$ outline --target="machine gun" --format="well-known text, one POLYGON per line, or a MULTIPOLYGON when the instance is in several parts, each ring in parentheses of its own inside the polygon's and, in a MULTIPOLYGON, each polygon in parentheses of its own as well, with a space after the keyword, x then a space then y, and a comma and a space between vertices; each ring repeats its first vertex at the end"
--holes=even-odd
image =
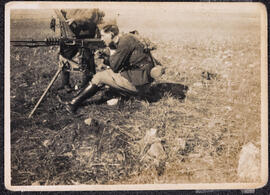
MULTIPOLYGON (((31 48, 40 47, 57 46, 61 44, 63 44, 67 46, 76 46, 77 48, 86 49, 96 50, 101 48, 105 48, 105 45, 103 41, 99 39, 79 39, 59 38, 47 38, 46 40, 42 41, 37 41, 33 40, 27 41, 11 41, 11 44, 16 47, 27 47, 31 48)), ((79 64, 71 60, 68 60, 61 56, 60 57, 65 60, 60 60, 59 62, 59 66, 57 71, 53 77, 37 103, 27 118, 31 118, 35 111, 42 101, 49 90, 56 80, 58 76, 63 70, 64 69, 71 71, 82 71, 84 67, 83 66, 82 64, 79 64)))
MULTIPOLYGON (((43 41, 31 40, 15 41, 11 41, 11 45, 17 47, 26 47, 30 48, 41 47, 58 46, 75 47, 79 48, 83 51, 86 49, 95 50, 106 47, 104 42, 99 39, 76 39, 76 37, 70 28, 66 20, 65 12, 57 10, 54 10, 59 20, 61 34, 61 38, 47 38, 43 41)), ((29 119, 33 115, 35 111, 42 101, 49 90, 52 86, 56 80, 58 76, 64 69, 70 71, 81 71, 84 69, 82 60, 77 63, 71 60, 65 58, 64 56, 60 55, 59 67, 57 71, 53 77, 45 90, 32 110, 28 117, 29 119)))
POLYGON ((105 45, 103 41, 99 39, 80 39, 60 38, 56 38, 52 37, 54 38, 47 38, 43 41, 30 40, 16 41, 11 41, 12 46, 19 47, 27 47, 31 48, 38 47, 59 46, 61 44, 67 46, 76 46, 77 48, 81 48, 94 50, 102 48, 105 48, 105 45))

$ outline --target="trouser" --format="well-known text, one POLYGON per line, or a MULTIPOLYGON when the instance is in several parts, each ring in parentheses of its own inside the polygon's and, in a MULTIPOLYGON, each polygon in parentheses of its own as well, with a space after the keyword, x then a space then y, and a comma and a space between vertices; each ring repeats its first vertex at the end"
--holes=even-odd
MULTIPOLYGON (((91 51, 86 50, 83 56, 82 57, 84 61, 83 63, 84 63, 83 71, 82 80, 80 87, 81 88, 85 87, 93 77, 93 76, 96 72, 95 64, 94 59, 94 57, 91 51)), ((70 86, 70 71, 64 68, 61 75, 62 79, 62 86, 66 86, 64 85, 70 86)), ((73 61, 77 61, 78 60, 74 59, 73 61)), ((77 57, 79 56, 75 56, 75 59, 77 57)))
POLYGON ((92 57, 88 59, 86 57, 85 61, 86 59, 85 63, 86 67, 84 69, 83 73, 82 80, 80 88, 84 88, 91 80, 93 77, 95 73, 96 75, 96 70, 95 65, 96 67, 94 60, 94 56, 92 56, 92 57))
POLYGON ((119 73, 114 73, 111 69, 107 69, 107 70, 102 71, 95 74, 91 82, 91 83, 96 85, 99 86, 103 85, 107 85, 116 89, 122 90, 123 91, 134 92, 134 93, 138 92, 137 88, 130 82, 124 77, 119 73))

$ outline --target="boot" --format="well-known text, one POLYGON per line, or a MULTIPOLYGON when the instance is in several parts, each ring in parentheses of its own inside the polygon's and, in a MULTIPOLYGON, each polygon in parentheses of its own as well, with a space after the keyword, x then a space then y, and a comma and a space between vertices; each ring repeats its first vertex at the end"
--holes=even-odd
POLYGON ((84 89, 89 83, 92 79, 93 77, 93 73, 84 73, 82 77, 82 82, 79 88, 82 89, 84 89))
POLYGON ((67 107, 68 112, 73 113, 75 113, 78 108, 78 107, 82 102, 88 98, 93 96, 98 90, 99 89, 97 85, 93 84, 90 83, 88 86, 81 90, 81 92, 76 96, 68 103, 66 109, 67 107))
POLYGON ((70 81, 70 73, 66 71, 62 71, 61 78, 62 78, 61 85, 58 89, 58 90, 62 90, 64 89, 68 92, 69 92, 73 89, 72 88, 69 81, 70 81))

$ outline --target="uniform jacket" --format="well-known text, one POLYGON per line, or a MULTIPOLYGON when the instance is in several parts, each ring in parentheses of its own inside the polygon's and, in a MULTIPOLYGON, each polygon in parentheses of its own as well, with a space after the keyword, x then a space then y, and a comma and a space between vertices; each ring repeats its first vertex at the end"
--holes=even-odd
POLYGON ((122 76, 131 82, 134 86, 140 86, 152 82, 153 80, 150 75, 150 72, 153 67, 153 65, 149 54, 144 52, 144 46, 133 34, 127 34, 120 37, 118 42, 115 46, 116 48, 114 54, 110 56, 109 61, 109 65, 111 69, 115 72, 120 72, 122 76))
MULTIPOLYGON (((94 21, 91 20, 92 16, 96 15, 96 11, 94 10, 84 10, 89 12, 80 12, 80 10, 71 10, 69 11, 67 16, 68 19, 73 18, 74 23, 70 27, 72 31, 75 35, 77 39, 94 38, 98 35, 99 35, 99 31, 97 25, 94 21), (86 15, 88 16, 86 18, 85 14, 86 15)), ((67 46, 63 44, 60 43, 60 54, 66 58, 70 60, 71 59, 76 55, 79 50, 77 47, 73 46, 67 46)), ((85 52, 83 58, 87 61, 89 61, 92 57, 93 59, 93 54, 89 49, 85 49, 85 52)))

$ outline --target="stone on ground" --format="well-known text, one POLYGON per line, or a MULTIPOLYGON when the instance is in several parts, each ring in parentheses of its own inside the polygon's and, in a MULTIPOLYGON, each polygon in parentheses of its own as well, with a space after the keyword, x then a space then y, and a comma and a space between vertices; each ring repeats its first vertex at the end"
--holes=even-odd
POLYGON ((244 181, 251 182, 259 182, 260 178, 260 152, 258 148, 251 143, 248 143, 242 147, 242 149, 240 153, 238 165, 238 173, 239 179, 244 181))

